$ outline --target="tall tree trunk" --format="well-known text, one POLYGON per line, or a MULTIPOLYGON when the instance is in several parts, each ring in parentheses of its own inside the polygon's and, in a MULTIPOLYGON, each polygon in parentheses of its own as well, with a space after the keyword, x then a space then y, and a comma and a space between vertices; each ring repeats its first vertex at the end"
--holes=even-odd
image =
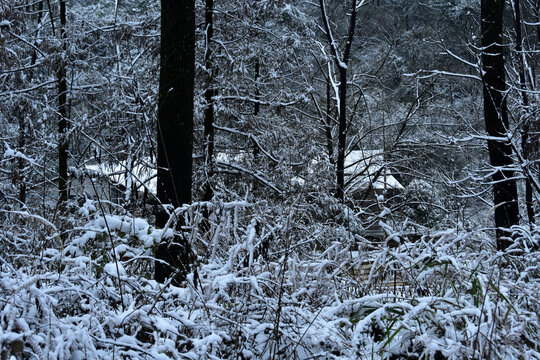
MULTIPOLYGON (((43 10, 43 0, 38 2, 38 4, 36 24, 39 26, 41 21, 43 10)), ((34 49, 33 53, 32 51, 31 64, 33 65, 36 63, 37 59, 37 51, 34 49)), ((36 38, 34 42, 34 44, 37 48, 38 45, 38 41, 37 40, 39 32, 36 32, 36 38)), ((30 72, 31 76, 33 76, 33 69, 31 69, 30 72)))
POLYGON ((324 127, 325 125, 326 145, 330 163, 334 165, 334 154, 332 132, 331 104, 331 86, 330 79, 329 75, 326 79, 326 107, 325 122, 324 127))
MULTIPOLYGON (((258 57, 255 61, 255 78, 254 76, 255 84, 255 99, 253 115, 255 119, 259 116, 260 110, 260 102, 261 96, 259 87, 258 83, 260 75, 260 61, 258 57)), ((253 140, 253 159, 255 164, 258 160, 259 152, 259 148, 253 140)), ((256 187, 256 181, 253 186, 256 187)))
POLYGON ((255 98, 256 100, 254 104, 254 113, 253 113, 255 117, 259 115, 260 109, 260 97, 261 99, 259 87, 257 82, 258 82, 260 75, 260 62, 258 58, 257 58, 255 62, 255 87, 256 85, 255 94, 255 98))
MULTIPOLYGON (((254 96, 255 100, 253 112, 254 124, 255 124, 260 113, 260 105, 261 95, 258 82, 260 77, 260 60, 258 56, 255 60, 255 72, 254 76, 255 84, 255 92, 254 96)), ((252 140, 253 152, 253 159, 252 166, 256 169, 259 164, 260 153, 260 149, 255 140, 252 140)), ((252 182, 252 191, 256 193, 259 189, 259 185, 257 181, 252 182)), ((252 126, 251 129, 252 134, 255 134, 255 126, 252 126)))
MULTIPOLYGON (((25 161, 19 156, 17 167, 17 179, 19 191, 17 197, 21 205, 25 206, 24 205, 26 202, 26 191, 27 191, 24 173, 25 161)), ((26 143, 26 133, 27 129, 25 116, 23 114, 19 119, 19 130, 18 145, 18 149, 21 153, 25 151, 24 150, 26 143)))
POLYGON ((206 48, 205 55, 205 66, 207 73, 207 82, 205 92, 205 98, 206 104, 204 126, 204 137, 206 153, 206 174, 207 178, 204 187, 203 201, 210 201, 213 196, 213 189, 210 182, 214 172, 214 165, 213 161, 214 149, 214 108, 213 97, 215 93, 213 87, 213 77, 214 73, 213 64, 213 48, 212 44, 213 32, 213 0, 206 0, 205 7, 206 48))
POLYGON ((482 0, 481 4, 482 60, 483 80, 484 114, 486 130, 489 136, 488 145, 490 164, 496 169, 492 177, 495 212, 495 218, 497 245, 498 250, 504 250, 512 244, 510 234, 506 229, 519 223, 519 212, 516 181, 514 177, 511 145, 507 139, 508 129, 508 120, 506 99, 504 93, 506 89, 503 50, 503 18, 504 0, 482 0))
MULTIPOLYGON (((157 196, 162 204, 170 204, 175 208, 191 202, 193 135, 193 109, 195 58, 195 23, 194 0, 161 0, 161 48, 157 137, 158 152, 157 157, 158 170, 157 183, 157 196)), ((173 239, 163 239, 156 252, 155 279, 159 282, 163 282, 174 272, 174 284, 180 283, 185 279, 191 260, 191 250, 188 243, 183 236, 174 236, 173 239), (165 261, 168 265, 159 260, 165 261)), ((166 223, 169 215, 160 208, 156 214, 156 226, 163 227, 166 223)), ((176 224, 181 225, 180 219, 176 224)))
MULTIPOLYGON (((19 182, 18 187, 19 189, 17 197, 22 206, 26 203, 26 199, 27 189, 25 179, 23 172, 25 166, 23 158, 18 158, 18 173, 17 177, 19 182)), ((20 152, 24 152, 24 148, 26 144, 27 132, 27 122, 23 113, 19 118, 19 127, 18 148, 20 152)), ((43 0, 37 3, 37 7, 36 25, 39 26, 41 21, 43 10, 43 0)), ((37 52, 35 48, 32 53, 31 60, 31 66, 35 65, 37 60, 37 52)), ((30 69, 28 78, 31 82, 34 74, 34 70, 30 69)), ((34 44, 37 49, 38 43, 38 34, 36 31, 35 37, 34 44)), ((34 9, 36 6, 36 4, 34 3, 34 9)))
POLYGON ((340 81, 339 90, 339 111, 338 134, 338 143, 337 166, 337 189, 336 196, 340 201, 344 202, 344 165, 346 145, 347 117, 346 110, 347 88, 347 67, 339 67, 339 74, 340 81))
MULTIPOLYGON (((535 9, 536 21, 539 22, 540 22, 540 0, 536 0, 535 3, 535 9)), ((536 26, 537 38, 537 43, 540 43, 540 26, 536 26)))
POLYGON ((347 120, 346 106, 347 96, 347 71, 351 48, 355 32, 357 12, 356 0, 352 0, 351 5, 351 17, 349 22, 349 26, 347 38, 343 51, 340 53, 330 26, 330 22, 327 15, 325 1, 319 0, 320 9, 326 37, 330 47, 335 65, 339 72, 340 81, 338 98, 339 102, 338 112, 339 112, 337 161, 336 170, 337 185, 336 196, 343 203, 345 198, 344 179, 344 167, 346 144, 347 120))
MULTIPOLYGON (((525 75, 525 62, 522 45, 522 34, 521 29, 522 23, 520 7, 520 0, 514 0, 513 3, 514 7, 516 40, 516 51, 518 59, 520 86, 520 90, 522 98, 523 108, 523 113, 524 117, 521 134, 521 138, 523 157, 528 161, 530 157, 530 145, 528 140, 529 138, 530 122, 529 101, 526 89, 527 85, 525 75)), ((525 201, 528 219, 530 225, 535 224, 535 218, 533 204, 533 189, 531 184, 531 180, 525 173, 525 201)))
POLYGON ((58 127, 59 138, 58 151, 58 179, 59 199, 61 207, 65 203, 68 197, 67 180, 67 153, 69 142, 67 135, 67 90, 66 67, 66 60, 65 58, 67 49, 66 38, 66 5, 65 0, 60 0, 60 35, 62 43, 62 56, 60 57, 57 74, 58 84, 58 110, 59 114, 58 127))

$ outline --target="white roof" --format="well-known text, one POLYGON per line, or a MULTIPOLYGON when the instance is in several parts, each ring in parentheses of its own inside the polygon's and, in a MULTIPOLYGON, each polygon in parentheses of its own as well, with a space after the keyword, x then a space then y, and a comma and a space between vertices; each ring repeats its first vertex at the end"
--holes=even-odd
POLYGON ((299 176, 295 176, 290 179, 290 184, 294 186, 304 187, 303 186, 305 185, 305 179, 299 176))
MULTIPOLYGON (((155 164, 143 159, 135 161, 131 166, 127 161, 109 163, 105 163, 86 165, 85 170, 96 173, 100 175, 108 177, 112 184, 129 188, 135 183, 138 191, 144 191, 146 189, 153 194, 157 194, 157 168, 155 164)), ((249 153, 243 151, 235 153, 215 152, 214 159, 219 162, 228 163, 242 163, 249 159, 249 153)))
POLYGON ((221 162, 229 164, 232 163, 243 163, 250 159, 250 155, 248 152, 244 151, 240 151, 235 153, 221 152, 215 152, 214 155, 214 160, 218 162, 221 162))
POLYGON ((387 169, 383 168, 384 164, 383 150, 354 150, 345 156, 344 167, 344 172, 346 187, 346 192, 353 193, 367 188, 373 183, 373 188, 377 190, 392 189, 396 189, 403 190, 404 188, 395 177, 388 173, 387 169), (374 178, 378 173, 379 175, 375 181, 373 182, 374 178))
MULTIPOLYGON (((144 191, 146 189, 153 194, 157 194, 157 168, 155 164, 149 161, 142 159, 136 160, 132 165, 126 161, 110 163, 105 163, 86 165, 85 170, 89 172, 94 172, 100 175, 108 177, 112 184, 129 188, 135 183, 137 191, 144 191)), ((244 163, 249 157, 249 153, 240 151, 236 153, 215 152, 214 158, 217 162, 230 163, 244 163)))
POLYGON ((380 150, 354 150, 347 154, 346 155, 344 163, 345 171, 345 175, 358 174, 362 172, 367 168, 371 171, 376 172, 382 165, 384 161, 383 152, 380 150))
POLYGON ((157 170, 155 166, 143 160, 139 160, 131 165, 127 162, 113 163, 106 163, 87 165, 86 164, 85 169, 108 177, 113 184, 123 186, 129 189, 135 183, 137 190, 144 191, 145 187, 150 192, 156 194, 157 192, 157 170))

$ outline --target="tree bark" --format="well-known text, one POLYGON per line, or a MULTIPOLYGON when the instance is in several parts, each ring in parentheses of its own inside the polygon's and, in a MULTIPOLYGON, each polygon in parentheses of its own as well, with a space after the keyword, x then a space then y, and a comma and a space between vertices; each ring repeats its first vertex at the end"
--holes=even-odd
POLYGON ((482 46, 483 50, 482 55, 484 114, 486 130, 489 136, 488 145, 490 163, 494 168, 495 172, 492 177, 493 185, 493 194, 495 210, 495 218, 497 246, 498 250, 506 250, 512 243, 511 234, 507 229, 514 225, 519 224, 519 212, 516 181, 514 177, 512 154, 512 149, 508 139, 508 119, 505 92, 506 88, 503 49, 502 43, 503 39, 503 18, 504 0, 481 0, 481 18, 482 46))
POLYGON ((255 62, 255 79, 254 77, 256 89, 255 90, 255 99, 257 100, 254 104, 254 112, 253 114, 255 117, 259 115, 260 109, 260 98, 261 98, 259 89, 258 82, 260 75, 260 62, 258 58, 257 58, 255 62))
POLYGON ((331 87, 330 78, 326 76, 326 108, 325 121, 324 128, 325 126, 326 143, 329 160, 331 164, 334 164, 334 154, 332 132, 331 104, 331 87))
POLYGON ((204 137, 206 153, 206 181, 204 186, 203 201, 210 201, 213 196, 213 189, 210 182, 214 172, 214 165, 213 161, 214 149, 214 106, 213 99, 215 92, 213 88, 213 48, 212 44, 213 32, 213 0, 206 0, 205 7, 206 42, 205 62, 205 66, 207 73, 207 82, 205 92, 205 98, 206 104, 204 126, 204 137))
POLYGON ((339 104, 338 110, 339 114, 338 133, 338 144, 337 155, 336 174, 337 182, 336 197, 343 203, 345 198, 344 179, 344 165, 346 146, 347 120, 346 106, 347 96, 347 76, 348 64, 350 57, 350 53, 355 31, 357 11, 356 4, 356 0, 352 0, 351 5, 351 17, 349 23, 349 27, 345 46, 341 55, 330 27, 330 22, 327 15, 325 1, 319 0, 320 9, 325 32, 332 54, 335 65, 339 73, 340 83, 338 92, 339 104))
MULTIPOLYGON (((157 183, 157 196, 162 204, 170 204, 175 208, 191 202, 193 135, 193 109, 195 58, 195 25, 194 0, 161 0, 161 48, 157 137, 158 152, 157 157, 158 170, 157 183)), ((167 243, 160 244, 156 252, 155 279, 159 282, 163 282, 174 273, 173 283, 178 284, 185 279, 191 260, 189 243, 179 234, 167 243), (164 261, 170 265, 163 264, 160 260, 164 261)), ((163 227, 166 223, 169 215, 162 209, 158 209, 156 215, 156 226, 163 227)), ((176 223, 181 227, 181 220, 176 223)))
MULTIPOLYGON (((24 166, 25 164, 23 159, 19 156, 17 167, 17 183, 19 189, 17 197, 21 205, 25 206, 26 200, 26 194, 27 190, 26 185, 24 173, 24 166)), ((26 144, 26 133, 27 132, 25 115, 21 114, 19 121, 19 127, 18 148, 21 153, 23 152, 26 144)))
POLYGON ((67 162, 68 156, 67 152, 69 144, 69 141, 67 137, 67 90, 66 67, 66 60, 65 58, 67 49, 66 38, 66 4, 64 0, 60 0, 60 35, 62 43, 62 55, 60 58, 57 72, 58 86, 58 111, 59 115, 58 126, 59 141, 58 148, 58 178, 59 200, 61 206, 66 202, 68 197, 67 180, 67 162))
MULTIPOLYGON (((258 56, 255 60, 254 68, 255 72, 254 74, 255 90, 254 96, 255 100, 253 111, 253 125, 250 126, 252 135, 255 135, 255 133, 257 118, 260 114, 260 105, 261 95, 259 87, 260 73, 260 60, 258 56)), ((253 159, 252 166, 255 170, 258 166, 260 161, 260 150, 258 145, 254 139, 252 140, 253 152, 253 159)), ((252 192, 258 192, 260 187, 258 182, 254 181, 252 184, 252 192)))
POLYGON ((342 203, 344 200, 344 165, 346 145, 347 117, 346 110, 347 88, 347 67, 339 67, 339 74, 340 81, 339 90, 339 97, 340 101, 339 108, 338 137, 337 169, 337 189, 336 196, 342 203))
MULTIPOLYGON (((521 142, 524 160, 530 160, 530 155, 529 132, 530 131, 529 102, 528 96, 526 90, 527 85, 525 75, 525 63, 522 45, 522 34, 521 29, 522 23, 520 7, 520 0, 513 0, 515 19, 516 43, 516 51, 518 59, 519 72, 520 88, 523 106, 523 113, 524 117, 521 134, 521 142)), ((531 184, 531 180, 525 173, 525 200, 527 215, 530 226, 535 223, 535 217, 533 205, 533 189, 531 184)))
MULTIPOLYGON (((260 75, 260 61, 258 57, 255 61, 255 74, 254 78, 255 82, 255 98, 254 109, 253 114, 254 120, 255 122, 260 113, 260 102, 261 96, 258 83, 260 75)), ((254 163, 257 163, 259 155, 259 148, 253 140, 253 157, 254 163)), ((256 182, 253 186, 256 187, 256 182)))

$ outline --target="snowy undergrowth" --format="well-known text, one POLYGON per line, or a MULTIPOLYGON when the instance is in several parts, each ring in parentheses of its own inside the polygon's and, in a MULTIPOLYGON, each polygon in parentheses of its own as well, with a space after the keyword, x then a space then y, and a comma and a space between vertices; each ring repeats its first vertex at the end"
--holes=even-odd
MULTIPOLYGON (((353 242, 345 229, 308 225, 291 210, 280 216, 265 217, 244 203, 215 204, 210 229, 203 232, 199 226, 200 217, 195 208, 184 208, 183 215, 189 225, 184 230, 199 255, 198 276, 191 274, 185 287, 164 286, 152 280, 152 252, 162 233, 144 220, 115 215, 100 216, 91 203, 87 203, 80 214, 87 219, 84 225, 72 230, 64 245, 36 248, 4 247, 1 254, 0 319, 2 358, 10 354, 39 359, 109 359, 114 357, 136 359, 350 359, 366 358, 401 359, 540 359, 539 293, 540 253, 536 250, 540 241, 539 229, 515 228, 520 247, 505 254, 496 252, 489 237, 481 231, 458 234, 452 231, 437 233, 411 243, 397 232, 391 235, 401 245, 392 247, 358 238, 353 242)), ((42 244, 38 238, 28 244, 42 244)))

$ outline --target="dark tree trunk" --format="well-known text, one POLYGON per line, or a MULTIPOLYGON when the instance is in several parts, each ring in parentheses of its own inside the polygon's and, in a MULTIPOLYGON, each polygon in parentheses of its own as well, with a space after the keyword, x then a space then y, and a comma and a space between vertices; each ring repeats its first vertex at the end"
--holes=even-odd
MULTIPOLYGON (((38 25, 40 24, 43 11, 43 1, 40 1, 38 5, 36 24, 38 25)), ((34 49, 33 53, 32 51, 31 64, 33 65, 36 63, 37 59, 37 51, 34 49)), ((37 48, 38 45, 37 40, 38 33, 36 33, 36 39, 34 43, 34 44, 37 48)), ((34 70, 30 70, 30 73, 32 77, 33 71, 34 70)))
POLYGON ((213 189, 210 181, 214 173, 213 154, 214 156, 214 106, 213 99, 215 92, 213 88, 213 52, 212 40, 213 36, 213 0, 206 0, 205 9, 206 46, 205 59, 205 66, 207 73, 207 82, 205 92, 205 98, 206 104, 204 126, 204 139, 206 146, 206 176, 207 178, 204 187, 203 201, 210 201, 213 196, 213 189))
MULTIPOLYGON (((157 187, 157 195, 162 204, 170 204, 175 208, 191 202, 193 135, 193 108, 195 57, 195 25, 194 0, 161 0, 161 49, 157 137, 158 152, 157 159, 158 168, 157 187)), ((164 239, 156 252, 155 279, 159 282, 163 282, 174 272, 174 284, 184 281, 191 260, 189 243, 181 236, 176 235, 173 239, 164 239), (170 266, 163 264, 160 260, 167 262, 170 266)), ((168 219, 167 213, 159 209, 156 214, 156 226, 163 227, 168 219)), ((182 225, 179 219, 178 226, 182 225)))
MULTIPOLYGON (((516 51, 518 59, 520 85, 520 89, 523 105, 524 112, 523 110, 524 117, 521 134, 521 137, 523 156, 526 160, 530 160, 530 145, 528 140, 529 138, 530 124, 529 99, 526 91, 525 64, 522 43, 523 42, 521 29, 522 23, 520 7, 520 0, 514 0, 513 3, 514 7, 515 19, 516 43, 516 51)), ((535 222, 535 218, 533 206, 533 190, 529 176, 525 173, 525 201, 528 219, 531 227, 535 222)))
MULTIPOLYGON (((536 21, 539 22, 540 22, 540 0, 536 0, 535 5, 535 9, 536 21)), ((540 26, 536 26, 537 38, 537 42, 540 43, 540 26)))
MULTIPOLYGON (((344 179, 344 167, 346 144, 347 122, 347 108, 346 104, 347 98, 347 74, 348 64, 350 57, 350 53, 355 31, 357 11, 356 4, 356 0, 352 0, 351 5, 351 17, 349 22, 349 26, 347 38, 343 51, 340 53, 331 30, 330 23, 326 10, 325 0, 319 0, 323 24, 326 35, 332 54, 335 65, 339 72, 340 81, 338 99, 339 97, 339 105, 338 110, 339 114, 338 133, 338 144, 337 155, 336 174, 337 182, 336 197, 343 203, 345 198, 344 179)), ((329 78, 332 75, 328 74, 329 78)))
MULTIPOLYGON (((27 191, 24 173, 25 161, 19 156, 17 167, 17 180, 19 189, 17 198, 22 206, 26 203, 26 191, 27 191)), ((18 148, 20 152, 24 152, 24 150, 26 143, 26 121, 24 115, 19 117, 19 129, 18 148)))
MULTIPOLYGON (((529 136, 528 140, 530 160, 533 160, 532 166, 535 172, 540 172, 540 123, 536 114, 535 113, 535 118, 529 123, 530 127, 528 132, 529 136)), ((536 78, 535 73, 539 72, 537 68, 540 63, 540 26, 536 26, 537 33, 536 34, 536 51, 535 62, 536 66, 533 66, 533 74, 532 76, 533 86, 536 86, 535 80, 536 78)), ((536 0, 535 5, 535 9, 536 21, 540 23, 540 0, 536 0)))
MULTIPOLYGON (((254 79, 255 81, 255 99, 253 115, 255 119, 259 116, 260 112, 260 101, 261 97, 258 83, 260 75, 260 62, 258 57, 255 62, 255 75, 254 79)), ((259 148, 253 140, 253 154, 254 162, 256 165, 259 155, 259 148)), ((257 186, 255 182, 254 187, 257 186)))
POLYGON ((486 130, 489 136, 488 145, 490 163, 496 171, 492 177, 495 212, 495 218, 497 245, 498 250, 504 250, 512 244, 510 234, 506 229, 519 223, 519 212, 516 182, 514 178, 514 172, 510 169, 513 165, 511 146, 506 138, 508 131, 508 120, 506 100, 504 93, 506 89, 503 50, 502 42, 503 38, 503 18, 504 0, 481 0, 481 16, 482 46, 484 50, 482 54, 484 113, 486 130))
POLYGON ((339 112, 338 137, 337 172, 336 170, 337 178, 337 189, 336 196, 342 203, 344 200, 344 165, 346 145, 347 117, 346 110, 347 88, 347 67, 339 67, 339 74, 340 81, 339 90, 339 112))
POLYGON ((260 62, 258 58, 257 57, 255 64, 255 83, 256 87, 255 92, 255 98, 256 100, 254 104, 254 116, 258 116, 260 111, 260 91, 257 83, 259 79, 260 75, 260 62))
POLYGON ((327 82, 326 87, 326 106, 325 123, 326 145, 330 163, 334 165, 334 154, 332 132, 332 128, 331 105, 331 86, 330 79, 328 76, 326 79, 327 82))
POLYGON ((58 86, 58 110, 59 114, 58 127, 59 138, 58 151, 58 178, 59 200, 61 206, 65 203, 68 197, 67 180, 67 152, 69 144, 67 136, 67 88, 66 69, 65 54, 67 49, 66 38, 66 4, 64 0, 60 0, 60 36, 63 44, 62 49, 63 54, 60 58, 57 72, 58 86))
MULTIPOLYGON (((255 72, 254 76, 255 84, 255 93, 254 100, 255 98, 253 113, 253 125, 251 126, 251 130, 252 134, 256 134, 255 133, 257 118, 260 113, 260 105, 261 95, 259 87, 260 71, 260 60, 258 56, 255 60, 254 68, 255 72)), ((260 162, 260 150, 255 140, 252 140, 253 152, 253 160, 252 165, 255 170, 260 162)), ((252 185, 252 191, 256 193, 258 192, 260 188, 258 182, 254 181, 252 185)))

